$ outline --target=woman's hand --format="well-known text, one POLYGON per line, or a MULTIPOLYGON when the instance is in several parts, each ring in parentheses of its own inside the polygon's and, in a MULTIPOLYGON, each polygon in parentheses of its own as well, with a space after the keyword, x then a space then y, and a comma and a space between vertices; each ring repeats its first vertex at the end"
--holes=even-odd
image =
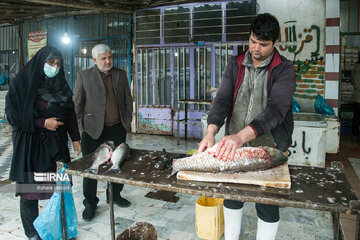
POLYGON ((44 127, 45 128, 52 131, 56 131, 59 126, 64 125, 64 123, 59 121, 54 117, 50 118, 48 118, 45 120, 44 127))
POLYGON ((73 148, 76 153, 77 151, 77 155, 79 155, 81 152, 81 146, 80 141, 74 141, 73 144, 73 148))

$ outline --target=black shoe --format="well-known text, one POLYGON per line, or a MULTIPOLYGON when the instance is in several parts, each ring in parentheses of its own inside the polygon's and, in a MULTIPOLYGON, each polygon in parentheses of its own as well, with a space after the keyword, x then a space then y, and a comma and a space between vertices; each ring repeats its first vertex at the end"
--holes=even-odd
MULTIPOLYGON (((130 202, 126 199, 120 196, 121 197, 119 197, 115 199, 114 200, 114 204, 116 204, 118 206, 123 208, 127 208, 127 207, 131 206, 131 202, 130 202)), ((109 204, 109 199, 107 198, 106 202, 109 204)))
POLYGON ((89 206, 86 206, 82 214, 83 219, 86 221, 90 221, 94 218, 97 206, 87 205, 89 206))

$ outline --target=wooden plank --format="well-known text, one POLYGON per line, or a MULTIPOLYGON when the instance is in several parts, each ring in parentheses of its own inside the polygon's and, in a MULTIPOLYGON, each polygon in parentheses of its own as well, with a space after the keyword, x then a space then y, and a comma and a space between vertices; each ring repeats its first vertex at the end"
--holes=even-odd
POLYGON ((177 174, 177 178, 181 180, 190 180, 208 182, 221 182, 232 183, 249 184, 269 187, 284 188, 291 188, 291 182, 289 169, 287 162, 281 166, 266 170, 260 171, 250 172, 228 173, 210 173, 206 172, 184 171, 179 171, 177 174))

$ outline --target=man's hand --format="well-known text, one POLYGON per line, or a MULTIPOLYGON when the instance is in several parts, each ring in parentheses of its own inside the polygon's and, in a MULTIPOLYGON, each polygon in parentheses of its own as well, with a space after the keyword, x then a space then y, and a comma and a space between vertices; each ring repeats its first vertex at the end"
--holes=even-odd
POLYGON ((198 152, 199 153, 204 151, 208 148, 212 147, 215 143, 215 138, 209 135, 206 135, 199 144, 198 149, 197 153, 198 152))
POLYGON ((64 123, 59 121, 54 117, 50 118, 49 118, 45 120, 44 127, 45 128, 52 131, 56 131, 59 126, 64 125, 64 123))
POLYGON ((81 146, 80 141, 74 141, 73 144, 73 148, 76 153, 77 151, 77 155, 79 155, 81 152, 81 146))
POLYGON ((240 137, 236 134, 232 135, 229 135, 222 138, 218 144, 216 150, 215 157, 220 160, 225 161, 228 159, 233 160, 236 152, 236 149, 242 146, 242 142, 240 137))
POLYGON ((215 136, 218 131, 218 127, 216 125, 212 124, 210 124, 209 126, 208 124, 207 132, 205 136, 199 144, 198 151, 198 153, 205 151, 208 148, 212 147, 215 143, 215 136))
POLYGON ((234 160, 236 149, 240 147, 244 144, 255 139, 256 135, 254 131, 250 126, 246 126, 246 127, 235 134, 226 136, 220 140, 217 147, 215 155, 216 158, 225 161, 228 159, 230 160, 234 160))

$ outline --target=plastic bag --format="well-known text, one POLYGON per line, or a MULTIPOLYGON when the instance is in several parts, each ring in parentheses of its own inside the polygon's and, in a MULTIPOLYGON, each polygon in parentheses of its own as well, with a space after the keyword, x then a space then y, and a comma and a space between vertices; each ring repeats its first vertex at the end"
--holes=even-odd
POLYGON ((301 108, 298 102, 293 98, 292 101, 292 112, 300 112, 301 110, 301 108))
POLYGON ((5 72, 3 72, 0 77, 0 85, 5 85, 7 82, 7 78, 5 72))
POLYGON ((334 115, 334 109, 326 103, 326 101, 321 95, 317 95, 315 100, 314 107, 317 113, 324 115, 334 115))
MULTIPOLYGON (((41 239, 46 240, 63 239, 62 233, 61 218, 61 191, 56 191, 49 200, 42 211, 39 215, 35 220, 33 224, 39 235, 41 239)), ((67 234, 67 238, 70 239, 76 237, 78 234, 77 228, 79 226, 72 192, 70 189, 69 191, 63 191, 64 196, 65 214, 67 234)), ((57 181, 57 187, 62 187, 67 186, 68 188, 71 182, 61 182, 57 181)), ((64 172, 66 167, 65 165, 59 172, 60 173, 64 172)))

